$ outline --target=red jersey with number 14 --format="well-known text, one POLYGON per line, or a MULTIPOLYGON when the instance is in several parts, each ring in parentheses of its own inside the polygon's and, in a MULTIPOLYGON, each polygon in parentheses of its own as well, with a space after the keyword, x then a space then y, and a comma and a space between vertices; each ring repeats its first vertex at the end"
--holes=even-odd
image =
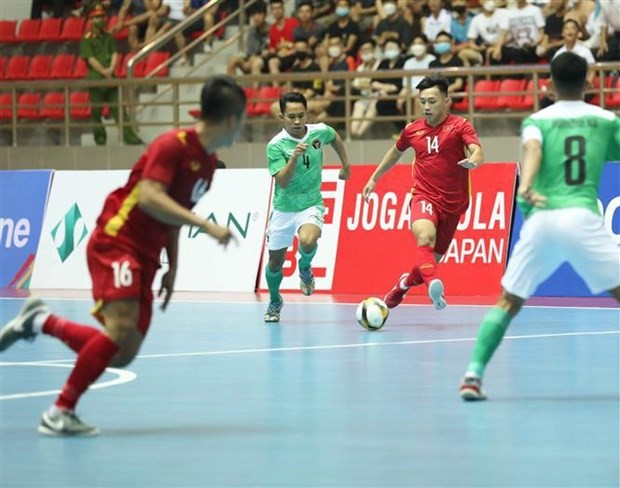
POLYGON ((167 187, 167 194, 182 206, 191 209, 209 188, 217 165, 217 155, 207 153, 200 142, 194 129, 178 129, 167 132, 154 140, 133 167, 126 185, 112 192, 106 199, 103 210, 97 222, 99 234, 110 238, 137 251, 148 259, 159 261, 161 250, 167 245, 170 231, 172 227, 153 218, 139 208, 138 203, 140 181, 146 179, 158 181, 167 187))
POLYGON ((402 152, 411 147, 415 152, 415 159, 412 174, 414 195, 423 195, 446 212, 453 214, 459 214, 465 211, 469 204, 469 170, 461 167, 457 163, 466 157, 465 148, 471 144, 481 145, 473 127, 467 119, 450 114, 442 123, 435 127, 430 126, 425 119, 419 119, 407 125, 400 135, 396 143, 396 148, 402 152))

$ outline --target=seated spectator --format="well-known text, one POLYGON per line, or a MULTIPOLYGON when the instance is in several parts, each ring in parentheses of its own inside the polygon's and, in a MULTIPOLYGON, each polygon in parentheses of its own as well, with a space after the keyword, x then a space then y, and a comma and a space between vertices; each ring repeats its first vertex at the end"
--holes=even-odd
POLYGON ((567 12, 567 0, 550 0, 549 4, 551 13, 546 17, 544 31, 541 42, 537 49, 537 55, 542 58, 545 57, 549 59, 553 58, 555 53, 564 43, 562 36, 564 18, 567 12))
POLYGON ((318 21, 324 27, 333 21, 332 15, 335 7, 335 0, 295 0, 294 8, 296 12, 298 8, 302 3, 310 2, 313 7, 313 19, 318 21))
MULTIPOLYGON (((173 27, 185 19, 184 8, 184 4, 185 0, 152 0, 154 8, 154 12, 149 21, 145 41, 148 43, 168 32, 173 27)), ((177 61, 174 65, 181 66, 189 65, 190 61, 188 54, 184 52, 186 44, 186 40, 183 32, 179 32, 173 37, 178 51, 182 53, 181 57, 177 61)))
MULTIPOLYGON (((398 109, 396 96, 401 92, 403 81, 402 77, 395 77, 389 78, 374 79, 371 85, 374 91, 378 93, 379 99, 376 106, 377 113, 382 116, 396 116, 401 114, 398 109), (381 98, 387 96, 394 97, 389 99, 381 98)), ((402 70, 405 60, 401 55, 400 44, 394 40, 389 40, 384 44, 383 55, 384 59, 379 64, 378 71, 402 70)), ((405 122, 392 122, 400 129, 404 128, 405 122)))
POLYGON ((378 14, 377 5, 377 0, 355 0, 352 2, 351 13, 351 19, 359 25, 361 32, 366 32, 372 30, 374 22, 374 16, 378 14))
MULTIPOLYGON (((431 62, 437 58, 428 52, 428 40, 424 34, 420 34, 414 39, 409 51, 413 56, 406 60, 403 67, 404 70, 421 70, 428 69, 431 62)), ((406 102, 407 90, 409 91, 412 101, 412 106, 414 117, 420 116, 421 112, 417 99, 419 92, 416 87, 421 82, 424 77, 423 75, 418 75, 407 78, 406 76, 402 81, 402 88, 397 104, 398 111, 405 113, 404 107, 406 102)))
MULTIPOLYGON (((300 40, 307 41, 311 50, 315 50, 323 40, 325 35, 325 27, 324 27, 314 19, 314 7, 312 2, 306 0, 300 3, 297 8, 297 17, 299 24, 293 31, 293 40, 295 41, 300 40)), ((318 53, 317 56, 318 56, 324 53, 318 53)))
MULTIPOLYGON (((334 100, 334 98, 344 96, 345 90, 345 80, 329 80, 325 83, 324 90, 324 95, 323 99, 319 99, 311 100, 308 105, 308 111, 316 116, 317 121, 325 120, 328 116, 335 117, 343 117, 345 114, 345 104, 344 100, 334 100)), ((355 60, 346 53, 342 39, 339 37, 331 37, 328 41, 328 47, 327 49, 330 60, 328 71, 330 72, 355 71, 355 60)))
MULTIPOLYGON (((354 79, 352 83, 352 94, 364 97, 355 101, 353 107, 351 125, 351 134, 353 138, 358 139, 362 138, 374 122, 377 113, 376 111, 377 97, 371 85, 373 80, 370 77, 360 76, 354 79)), ((355 71, 361 74, 366 72, 370 73, 377 70, 380 62, 376 57, 376 43, 371 39, 362 42, 360 46, 359 54, 362 61, 355 71)))
POLYGON ((330 39, 334 37, 339 37, 342 41, 345 54, 354 58, 357 56, 357 46, 361 36, 361 32, 358 24, 354 22, 351 18, 350 4, 349 0, 337 0, 335 13, 338 19, 328 26, 326 33, 326 38, 325 43, 328 44, 330 39))
MULTIPOLYGON (((494 48, 500 37, 500 18, 504 9, 496 9, 497 2, 494 0, 485 0, 482 5, 482 11, 473 18, 468 30, 469 50, 477 55, 466 53, 471 65, 481 64, 488 60, 489 52, 494 48)), ((459 56, 463 61, 463 53, 459 56)))
MULTIPOLYGON (((565 20, 569 19, 573 19, 578 22, 582 29, 584 29, 591 14, 597 8, 604 2, 608 2, 611 0, 602 0, 602 2, 591 0, 573 0, 571 5, 565 15, 565 20)), ((584 39, 588 34, 584 31, 584 39)))
MULTIPOLYGON (((263 56, 267 56, 269 39, 269 25, 266 21, 267 8, 265 3, 261 2, 257 2, 248 9, 250 27, 249 28, 246 35, 246 51, 245 55, 237 55, 229 58, 227 70, 228 75, 235 76, 238 69, 247 74, 258 75, 263 72, 265 65, 263 56)), ((254 82, 254 88, 258 88, 258 82, 254 82)))
POLYGON ((470 49, 467 34, 473 18, 473 16, 468 10, 466 0, 452 0, 452 7, 453 16, 450 32, 454 39, 456 52, 465 66, 470 66, 473 64, 480 64, 480 59, 478 53, 470 49))
POLYGON ((542 39, 545 20, 539 7, 527 4, 527 0, 517 0, 516 7, 507 9, 502 16, 500 24, 501 31, 499 40, 492 52, 490 58, 491 64, 509 64, 514 63, 519 64, 536 63, 539 59, 536 50, 542 39))
MULTIPOLYGON (((597 53, 600 43, 601 32, 600 17, 602 13, 602 9, 599 3, 597 3, 596 7, 588 17, 583 34, 583 44, 590 49, 593 53, 597 53)), ((566 15, 566 20, 574 17, 570 16, 570 11, 566 15)))
MULTIPOLYGON (((288 71, 292 66, 295 60, 293 46, 294 43, 293 32, 298 25, 297 19, 285 16, 284 5, 283 0, 271 0, 270 5, 270 9, 274 22, 270 27, 269 32, 269 54, 267 62, 269 68, 269 72, 276 75, 283 71, 288 71)), ((274 79, 273 86, 280 86, 281 82, 274 79)))
POLYGON ((430 42, 434 42, 439 32, 451 32, 452 18, 449 12, 443 8, 443 0, 428 0, 428 6, 430 11, 430 15, 424 19, 423 26, 423 31, 430 42))
POLYGON ((397 41, 402 49, 406 49, 411 43, 413 39, 413 31, 410 24, 403 18, 397 6, 396 0, 387 0, 383 2, 383 10, 385 17, 380 20, 375 29, 373 37, 379 46, 384 46, 388 40, 393 40, 397 41))
MULTIPOLYGON (((106 10, 99 4, 90 11, 89 16, 91 23, 89 29, 80 42, 80 56, 86 61, 87 67, 86 80, 114 80, 116 63, 118 56, 115 40, 112 35, 104 31, 106 20, 106 10)), ((106 86, 89 88, 94 139, 97 145, 105 145, 107 141, 107 135, 106 130, 102 123, 102 113, 104 104, 108 106, 111 114, 117 123, 123 118, 123 138, 125 144, 133 145, 144 144, 131 128, 129 119, 126 113, 119 114, 118 107, 118 86, 106 86)))
POLYGON ((64 17, 66 7, 71 7, 73 3, 66 0, 32 0, 30 19, 39 19, 43 18, 43 12, 51 12, 52 17, 59 18, 64 17))
MULTIPOLYGON (((440 71, 444 68, 456 68, 463 67, 463 63, 459 57, 454 54, 454 42, 450 33, 444 32, 440 32, 437 36, 433 45, 433 50, 438 58, 430 62, 429 68, 440 71)), ((442 73, 450 82, 448 89, 449 95, 463 90, 464 86, 464 79, 455 74, 442 73)), ((462 97, 451 97, 453 101, 459 101, 462 97)))
POLYGON ((145 39, 150 20, 156 9, 153 0, 123 0, 119 13, 117 23, 112 28, 112 33, 120 32, 124 28, 128 28, 128 41, 130 52, 136 52, 141 48, 145 39), (129 14, 133 16, 128 20, 126 20, 129 14))
POLYGON ((620 3, 614 0, 605 2, 601 2, 601 10, 600 23, 601 27, 600 34, 600 41, 597 53, 597 59, 600 61, 616 61, 620 60, 620 3))
POLYGON ((79 4, 75 4, 79 7, 71 13, 75 12, 77 16, 83 16, 88 18, 89 13, 95 6, 100 5, 105 9, 108 15, 112 15, 118 13, 123 2, 123 0, 84 0, 79 4))
MULTIPOLYGON (((217 10, 217 6, 212 6, 205 11, 201 19, 193 24, 187 29, 183 33, 188 36, 197 32, 205 32, 211 29, 215 24, 215 15, 217 10)), ((211 0, 184 0, 183 13, 188 17, 201 8, 209 3, 211 0)), ((211 51, 213 42, 213 34, 209 34, 205 39, 205 51, 211 51)))

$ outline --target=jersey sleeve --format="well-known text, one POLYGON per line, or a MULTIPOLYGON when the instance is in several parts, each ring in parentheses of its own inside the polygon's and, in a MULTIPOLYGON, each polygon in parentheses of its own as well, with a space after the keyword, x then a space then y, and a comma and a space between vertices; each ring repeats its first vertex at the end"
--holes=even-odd
POLYGON ((395 144, 398 151, 403 152, 407 150, 408 148, 412 146, 410 139, 410 135, 411 131, 409 129, 409 124, 401 132, 395 144))
POLYGON ((620 162, 620 117, 616 116, 614 122, 614 126, 612 136, 612 138, 608 147, 606 160, 609 162, 620 162))
POLYGON ((326 124, 322 124, 321 131, 321 138, 323 143, 326 144, 330 144, 335 140, 336 136, 336 131, 330 126, 326 124))
POLYGON ((461 138, 464 144, 467 146, 471 144, 475 144, 481 146, 478 136, 474 128, 471 123, 467 120, 463 118, 463 122, 461 126, 461 138))
POLYGON ((178 137, 173 134, 165 134, 153 142, 149 148, 144 169, 142 175, 142 179, 148 179, 157 181, 167 186, 171 185, 174 179, 175 174, 183 158, 183 152, 181 143, 178 137))
POLYGON ((284 153, 282 149, 279 145, 274 143, 270 143, 267 147, 267 152, 268 168, 272 177, 284 168, 288 162, 284 153))

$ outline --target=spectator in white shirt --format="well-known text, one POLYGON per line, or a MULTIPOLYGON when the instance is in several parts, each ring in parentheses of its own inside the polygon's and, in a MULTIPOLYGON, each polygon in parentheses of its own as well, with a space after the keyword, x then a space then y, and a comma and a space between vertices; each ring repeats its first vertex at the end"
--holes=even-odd
POLYGON ((428 0, 428 6, 431 13, 429 16, 424 19, 423 32, 431 43, 432 43, 440 32, 445 32, 450 33, 452 21, 452 17, 448 11, 443 8, 443 0, 428 0))
POLYGON ((356 70, 361 75, 353 80, 352 85, 356 95, 360 95, 365 97, 355 101, 353 108, 351 126, 351 134, 354 139, 361 139, 374 123, 377 114, 376 105, 378 100, 377 95, 372 88, 372 78, 362 76, 362 73, 377 71, 381 59, 377 59, 376 52, 376 42, 372 39, 366 39, 360 46, 359 53, 362 63, 358 66, 356 70))
POLYGON ((601 9, 600 22, 601 27, 599 48, 597 52, 597 58, 601 61, 616 61, 620 60, 620 1, 616 0, 600 0, 601 9))
POLYGON ((500 18, 504 9, 498 9, 496 0, 485 0, 482 4, 482 11, 475 16, 472 20, 467 33, 468 41, 467 49, 461 50, 458 55, 463 61, 465 65, 477 65, 481 64, 488 59, 488 51, 493 48, 499 39, 500 33, 500 18))
MULTIPOLYGON (((423 33, 414 38, 408 52, 414 56, 406 60, 402 70, 420 70, 429 69, 429 64, 437 58, 428 52, 429 43, 427 38, 423 33)), ((404 107, 405 107, 407 90, 411 93, 413 118, 421 116, 421 108, 417 102, 419 91, 416 87, 423 79, 425 75, 418 75, 403 78, 402 86, 397 103, 397 109, 401 112, 405 112, 404 107)))

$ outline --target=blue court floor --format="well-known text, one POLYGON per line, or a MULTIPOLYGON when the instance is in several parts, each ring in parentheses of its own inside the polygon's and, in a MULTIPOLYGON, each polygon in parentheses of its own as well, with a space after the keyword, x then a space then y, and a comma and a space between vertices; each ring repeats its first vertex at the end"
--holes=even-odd
MULTIPOLYGON (((458 382, 468 361, 478 325, 487 307, 453 306, 439 313, 426 306, 403 306, 394 310, 382 332, 367 332, 356 324, 353 304, 286 303, 280 325, 265 325, 262 320, 265 303, 216 303, 176 301, 165 314, 158 312, 139 358, 124 371, 108 370, 78 406, 79 415, 103 430, 99 437, 84 439, 49 439, 36 433, 41 412, 49 406, 68 375, 74 356, 63 344, 42 335, 33 343, 20 343, 0 356, 0 487, 284 487, 438 486, 447 487, 618 487, 620 450, 620 311, 616 309, 529 307, 517 318, 487 372, 485 385, 490 401, 465 405, 457 395, 458 382)), ((89 300, 49 300, 50 307, 57 313, 91 324, 89 300)), ((0 323, 17 313, 21 299, 0 299, 0 323)))

